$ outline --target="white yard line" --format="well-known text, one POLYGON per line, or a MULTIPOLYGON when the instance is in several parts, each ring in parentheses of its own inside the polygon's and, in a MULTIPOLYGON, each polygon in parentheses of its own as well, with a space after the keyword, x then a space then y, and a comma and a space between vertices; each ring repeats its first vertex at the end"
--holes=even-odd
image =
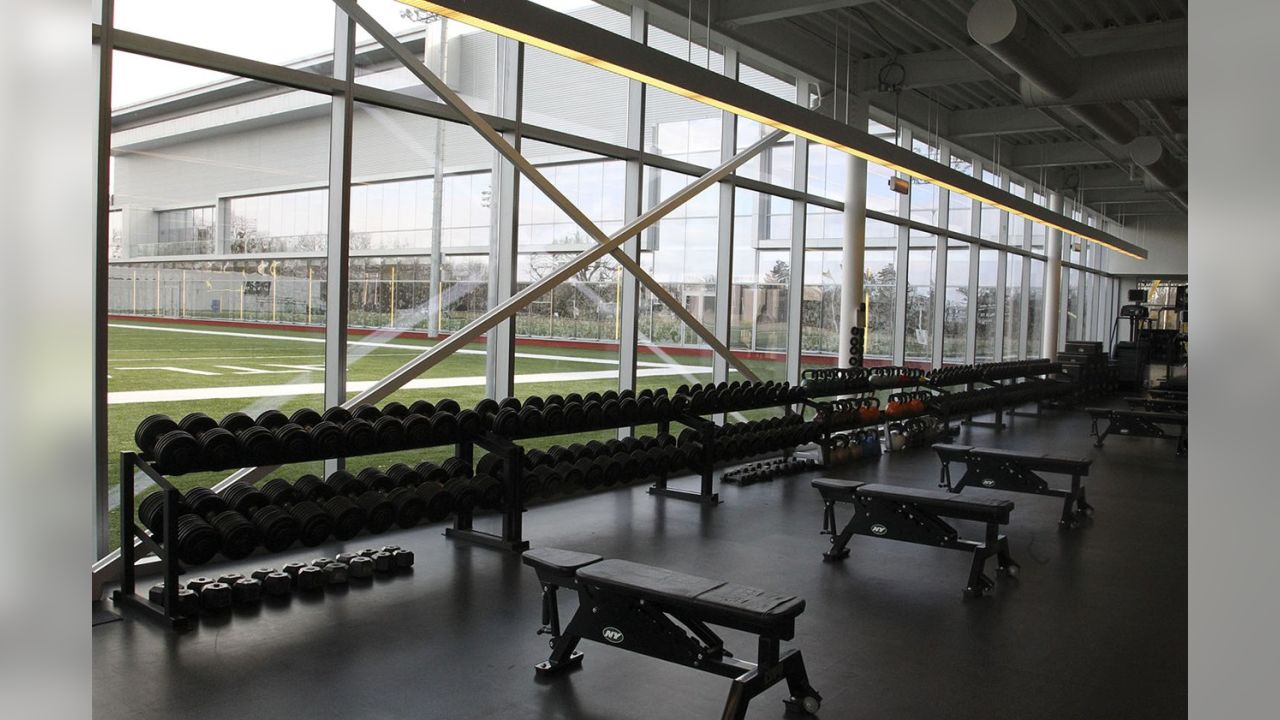
POLYGON ((172 366, 148 366, 144 367, 117 367, 116 370, 124 371, 131 370, 155 370, 206 376, 216 376, 222 374, 220 373, 185 368, 172 366))
MULTIPOLYGON (((219 399, 236 399, 270 397, 323 396, 323 383, 287 383, 289 384, 155 390, 123 391, 108 393, 108 405, 219 399)), ((515 384, 565 382, 617 378, 616 371, 603 370, 599 371, 519 374, 514 377, 515 384)), ((432 389, 481 386, 485 385, 485 377, 481 375, 443 378, 420 378, 407 382, 403 389, 432 389)), ((659 368, 648 368, 637 370, 637 376, 648 377, 681 375, 692 376, 711 373, 712 368, 704 366, 667 365, 659 368)), ((357 381, 346 384, 349 391, 358 392, 373 386, 375 381, 357 381)))
MULTIPOLYGON (((257 339, 277 340, 323 344, 324 338, 225 331, 184 328, 163 327, 117 323, 109 323, 109 327, 142 330, 257 339)), ((528 359, 535 359, 618 366, 619 361, 602 358, 586 358, 573 356, 517 352, 514 357, 528 359)), ((410 349, 422 352, 432 346, 385 342, 349 340, 348 345, 382 348, 410 349)), ((487 355, 485 351, 465 348, 455 351, 460 354, 487 355)), ((637 365, 649 367, 667 367, 668 363, 658 363, 638 360, 637 365)))

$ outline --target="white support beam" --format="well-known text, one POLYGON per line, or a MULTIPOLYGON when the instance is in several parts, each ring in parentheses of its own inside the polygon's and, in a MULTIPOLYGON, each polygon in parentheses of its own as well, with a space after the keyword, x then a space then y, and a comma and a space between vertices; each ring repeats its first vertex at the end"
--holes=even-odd
POLYGON ((737 27, 838 9, 873 3, 879 0, 721 0, 719 12, 715 16, 714 24, 729 27, 737 27))
POLYGON ((998 107, 953 111, 947 115, 943 134, 950 138, 958 139, 962 138, 994 136, 1018 133, 1055 131, 1063 129, 1060 124, 1039 111, 1015 106, 998 107))
MULTIPOLYGON (((335 10, 333 78, 343 84, 343 92, 331 97, 328 193, 328 232, 326 254, 327 269, 324 359, 324 403, 327 408, 340 405, 346 400, 348 319, 349 313, 348 283, 350 263, 350 208, 354 111, 354 69, 355 22, 342 10, 335 10)), ((343 468, 343 461, 339 458, 325 460, 324 467, 326 475, 343 468)))

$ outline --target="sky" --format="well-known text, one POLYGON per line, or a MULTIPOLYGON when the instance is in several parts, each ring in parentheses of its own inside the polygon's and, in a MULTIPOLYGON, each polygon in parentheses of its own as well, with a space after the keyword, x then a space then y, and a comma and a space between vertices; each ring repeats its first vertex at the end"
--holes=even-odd
MULTIPOLYGON (((115 27, 123 30, 275 64, 286 64, 306 57, 331 51, 335 6, 331 0, 222 0, 196 3, 191 0, 115 0, 115 27)), ((117 108, 229 78, 223 74, 119 52, 114 59, 113 106, 117 108)), ((360 5, 392 33, 408 30, 415 24, 399 15, 407 6, 395 0, 361 0, 360 5)), ((588 0, 534 0, 559 11, 568 11, 593 4, 588 0)), ((362 29, 357 32, 357 44, 371 40, 362 29)))

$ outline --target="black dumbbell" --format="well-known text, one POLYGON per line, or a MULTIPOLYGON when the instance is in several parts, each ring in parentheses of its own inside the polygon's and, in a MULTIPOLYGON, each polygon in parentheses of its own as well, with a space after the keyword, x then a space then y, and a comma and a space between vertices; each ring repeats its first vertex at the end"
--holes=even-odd
POLYGON ((142 453, 149 455, 153 453, 156 442, 164 434, 180 429, 179 425, 167 415, 159 414, 154 414, 148 416, 141 421, 135 429, 134 440, 136 445, 142 453))
MULTIPOLYGON (((298 540, 303 546, 311 547, 321 544, 333 534, 334 520, 318 503, 310 499, 311 494, 301 492, 282 478, 276 478, 263 484, 261 491, 270 501, 298 523, 298 540)), ((320 494, 326 498, 333 492, 321 483, 315 476, 305 475, 298 479, 304 490, 316 486, 324 488, 330 492, 320 494)))
POLYGON ((231 508, 252 521, 260 533, 262 545, 270 552, 278 552, 288 548, 298 539, 301 532, 301 526, 298 520, 284 509, 275 505, 268 495, 241 481, 236 481, 222 491, 221 496, 231 508))
MULTIPOLYGON (((424 501, 423 515, 430 523, 445 519, 452 511, 453 499, 451 493, 445 491, 440 478, 448 481, 448 475, 438 468, 438 475, 430 480, 403 463, 398 463, 388 468, 387 474, 402 488, 410 490, 424 501)), ((393 499, 393 505, 397 502, 393 499)))
MULTIPOLYGON (((193 514, 203 519, 219 533, 221 539, 220 550, 225 557, 234 560, 241 559, 249 555, 261 543, 257 527, 241 514, 228 508, 227 503, 209 488, 197 487, 189 490, 185 494, 185 502, 191 509, 193 514)), ((180 527, 179 541, 181 544, 182 534, 180 527)))
MULTIPOLYGON (((484 421, 486 428, 496 434, 507 437, 517 437, 520 432, 520 420, 519 411, 509 406, 503 407, 496 401, 486 398, 477 403, 475 411, 484 421)), ((515 398, 508 398, 509 401, 515 398)))
POLYGON ((289 420, 292 423, 308 429, 321 422, 322 418, 320 414, 313 409, 309 408, 302 408, 295 411, 290 415, 289 420))
MULTIPOLYGON (((340 533, 347 533, 350 528, 340 528, 343 519, 327 504, 349 498, 362 513, 363 519, 362 525, 374 533, 384 532, 395 522, 395 508, 382 493, 370 489, 364 481, 343 470, 333 472, 324 482, 338 494, 325 503, 337 521, 335 527, 335 537, 344 540, 354 536, 359 529, 343 538, 340 533)), ((355 514, 347 507, 345 511, 349 522, 355 523, 355 514)), ((391 479, 382 476, 389 486, 391 479)))
MULTIPOLYGON (((176 552, 179 560, 186 565, 197 565, 209 562, 217 554, 221 547, 221 537, 217 530, 204 519, 194 514, 183 498, 179 500, 179 515, 177 521, 177 531, 176 552)), ((163 492, 157 491, 147 496, 139 505, 138 516, 145 526, 149 528, 158 539, 164 541, 162 521, 163 505, 164 501, 163 492)))
POLYGON ((467 477, 459 477, 451 476, 448 471, 428 461, 424 461, 415 467, 417 473, 427 479, 426 485, 434 478, 446 478, 442 483, 443 489, 452 499, 452 511, 459 513, 466 513, 472 511, 476 504, 477 500, 475 489, 470 486, 467 477))

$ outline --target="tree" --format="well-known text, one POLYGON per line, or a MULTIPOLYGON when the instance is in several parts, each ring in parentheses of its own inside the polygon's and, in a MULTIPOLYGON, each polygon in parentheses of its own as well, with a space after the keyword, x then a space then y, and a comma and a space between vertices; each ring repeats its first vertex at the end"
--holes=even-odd
POLYGON ((765 283, 788 285, 790 277, 790 266, 786 261, 778 260, 764 277, 765 283))

